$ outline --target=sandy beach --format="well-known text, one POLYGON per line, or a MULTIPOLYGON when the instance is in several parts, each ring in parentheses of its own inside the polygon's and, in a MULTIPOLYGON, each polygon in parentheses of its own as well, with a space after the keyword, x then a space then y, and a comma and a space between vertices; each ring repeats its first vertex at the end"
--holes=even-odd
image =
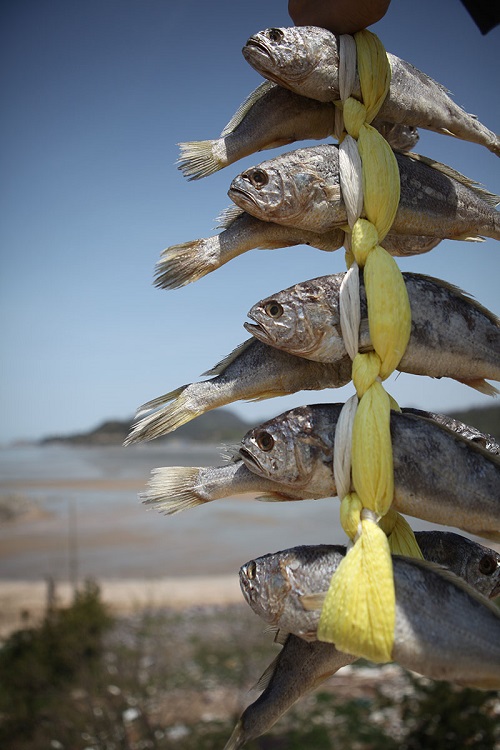
MULTIPOLYGON (((151 468, 166 460, 164 453, 147 446, 136 453, 113 449, 59 449, 35 448, 13 455, 2 454, 0 489, 0 636, 4 637, 15 628, 41 619, 47 603, 48 581, 53 582, 58 603, 64 605, 70 602, 76 586, 88 579, 98 581, 103 599, 116 614, 127 614, 148 607, 188 608, 194 605, 243 603, 238 580, 238 568, 253 557, 300 544, 344 543, 345 535, 340 526, 337 499, 284 503, 261 503, 250 494, 227 498, 169 517, 148 509, 138 501, 137 494, 145 489, 151 468)), ((203 465, 214 463, 213 455, 185 451, 168 457, 171 464, 203 465)), ((437 527, 422 521, 410 518, 412 529, 417 530, 437 527)), ((487 546, 500 547, 482 540, 487 546)))

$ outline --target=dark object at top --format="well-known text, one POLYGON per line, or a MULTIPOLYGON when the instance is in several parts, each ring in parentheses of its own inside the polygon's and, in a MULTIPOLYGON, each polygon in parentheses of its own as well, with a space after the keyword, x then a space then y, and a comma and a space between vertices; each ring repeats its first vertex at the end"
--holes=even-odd
POLYGON ((500 4, 499 0, 462 0, 463 4, 473 19, 483 35, 487 33, 500 23, 500 4))

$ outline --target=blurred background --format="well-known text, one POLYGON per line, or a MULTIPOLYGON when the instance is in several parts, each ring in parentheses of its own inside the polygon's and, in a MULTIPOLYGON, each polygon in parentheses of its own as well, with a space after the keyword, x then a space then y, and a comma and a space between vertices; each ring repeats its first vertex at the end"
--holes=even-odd
MULTIPOLYGON (((226 193, 234 175, 281 150, 251 156, 203 180, 188 183, 176 168, 179 142, 217 137, 239 105, 263 79, 245 62, 240 50, 250 35, 266 27, 291 25, 285 2, 219 3, 118 0, 80 2, 13 0, 1 4, 0 47, 3 110, 1 119, 0 288, 2 378, 0 385, 0 577, 2 637, 9 639, 17 628, 35 628, 3 650, 3 675, 20 674, 20 687, 4 711, 17 718, 5 726, 5 748, 223 747, 232 721, 249 701, 247 691, 273 656, 271 640, 264 649, 260 625, 240 601, 236 573, 243 562, 265 552, 294 544, 342 541, 336 500, 270 506, 243 499, 221 501, 169 519, 147 511, 136 499, 154 467, 165 465, 208 465, 220 463, 221 444, 237 443, 248 427, 296 405, 310 401, 343 401, 352 394, 352 387, 255 403, 235 403, 220 422, 194 434, 176 433, 170 440, 126 448, 120 447, 136 408, 149 399, 193 381, 248 337, 242 325, 253 303, 300 280, 345 270, 343 251, 330 255, 307 247, 249 252, 192 285, 170 292, 153 288, 154 267, 164 247, 215 234, 218 214, 231 203, 226 193), (191 712, 196 731, 180 709, 168 714, 160 690, 194 707, 196 682, 201 708, 191 712), (39 654, 61 643, 60 676, 39 654), (66 718, 57 723, 54 717, 69 684, 73 685, 66 718), (102 599, 130 619, 110 624, 102 599), (178 588, 154 589, 155 580, 184 581, 181 595, 178 588), (199 618, 187 606, 208 603, 212 613, 199 618), (173 657, 181 641, 187 646, 185 667, 173 657), (36 658, 19 665, 20 643, 36 658), (134 580, 138 587, 118 592, 117 583, 134 580), (229 704, 222 686, 229 684, 237 702, 229 704), (176 648, 166 648, 165 633, 174 633, 176 648), (70 604, 69 614, 61 616, 56 604, 70 604), (236 608, 230 617, 217 601, 236 608), (88 623, 79 635, 73 623, 88 623)), ((385 18, 373 27, 389 51, 412 63, 451 90, 456 101, 492 130, 498 129, 498 28, 483 37, 460 2, 395 0, 385 18)), ((342 720, 314 698, 306 724, 293 717, 285 735, 256 742, 252 748, 334 747, 424 747, 458 747, 456 731, 432 746, 437 731, 422 723, 424 734, 408 740, 403 717, 409 706, 444 701, 396 671, 399 713, 394 714, 394 689, 388 701, 372 672, 353 684, 342 720), (366 722, 372 727, 366 737, 350 735, 366 722)), ((498 312, 499 257, 493 239, 481 243, 443 242, 428 255, 399 261, 400 268, 437 276, 464 289, 493 312, 498 312)), ((469 416, 471 423, 500 437, 499 413, 492 399, 457 383, 402 374, 390 378, 388 389, 401 405, 469 416)), ((480 146, 421 131, 417 151, 451 166, 499 193, 497 158, 480 146)), ((451 691, 462 707, 449 715, 463 717, 476 700, 485 728, 499 704, 451 691)), ((473 728, 474 747, 494 747, 495 739, 473 728)))

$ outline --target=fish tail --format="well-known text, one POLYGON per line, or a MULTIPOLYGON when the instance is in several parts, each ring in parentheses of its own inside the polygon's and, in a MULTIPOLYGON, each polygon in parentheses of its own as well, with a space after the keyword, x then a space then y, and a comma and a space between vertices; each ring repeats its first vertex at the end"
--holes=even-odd
POLYGON ((226 166, 228 162, 227 157, 224 139, 220 138, 215 140, 208 140, 179 143, 180 155, 177 161, 177 167, 188 180, 197 180, 214 173, 226 166))
POLYGON ((162 467, 153 470, 149 481, 147 490, 139 495, 139 499, 146 505, 150 506, 167 515, 173 515, 184 510, 201 505, 210 500, 201 497, 197 490, 199 483, 200 469, 195 467, 162 467))
POLYGON ((220 243, 218 235, 211 237, 194 240, 169 247, 162 251, 160 259, 156 265, 154 283, 156 287, 167 289, 174 289, 182 287, 201 278, 222 265, 220 258, 220 243))
POLYGON ((185 385, 146 404, 138 410, 138 414, 142 414, 150 408, 163 407, 158 410, 142 418, 134 424, 124 443, 125 446, 144 441, 148 441, 169 433, 198 416, 201 412, 195 409, 189 408, 189 397, 184 393, 190 386, 185 385))
POLYGON ((237 723, 230 737, 223 750, 238 750, 244 745, 248 738, 245 737, 241 717, 237 723))
POLYGON ((469 380, 465 379, 458 379, 459 381, 480 392, 486 395, 495 397, 499 393, 498 389, 494 386, 490 384, 484 379, 477 378, 469 380))

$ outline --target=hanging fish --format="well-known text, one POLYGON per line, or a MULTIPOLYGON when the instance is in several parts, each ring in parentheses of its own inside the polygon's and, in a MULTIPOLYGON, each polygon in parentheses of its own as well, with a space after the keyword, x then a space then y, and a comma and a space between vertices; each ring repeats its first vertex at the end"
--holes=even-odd
MULTIPOLYGON (((246 61, 264 77, 301 95, 327 102, 339 100, 339 53, 337 36, 325 29, 309 26, 304 27, 270 28, 251 36, 242 50, 246 61)), ((391 70, 391 79, 389 92, 378 113, 378 117, 385 121, 431 130, 483 145, 498 156, 500 152, 500 142, 498 136, 480 123, 477 117, 466 112, 453 101, 444 87, 410 64, 388 52, 388 59, 391 70)), ((356 73, 352 96, 361 101, 359 77, 356 73)))
MULTIPOLYGON (((393 508, 398 512, 439 524, 457 527, 469 533, 500 541, 500 458, 477 444, 462 437, 430 419, 423 419, 415 415, 391 411, 390 420, 394 474, 394 491, 393 508)), ((337 494, 333 470, 334 436, 342 404, 315 404, 290 410, 249 431, 242 440, 239 453, 249 469, 264 478, 301 492, 309 492, 311 498, 332 497, 337 494)))
MULTIPOLYGON (((249 431, 229 464, 212 467, 162 467, 154 470, 146 491, 139 496, 145 504, 169 515, 219 499, 244 493, 251 493, 260 501, 290 501, 334 497, 337 493, 333 473, 333 450, 335 430, 342 404, 321 404, 293 409, 249 431)), ((436 422, 428 412, 425 417, 405 413, 403 408, 403 413, 391 412, 391 426, 395 481, 394 510, 440 524, 456 526, 470 533, 500 541, 500 446, 491 436, 483 435, 482 439, 489 449, 478 446, 478 434, 465 424, 441 415, 436 422)))
MULTIPOLYGON (((323 234, 258 219, 233 205, 220 216, 222 232, 220 234, 171 246, 162 251, 159 261, 156 266, 155 285, 160 288, 175 289, 197 280, 217 269, 234 258, 252 249, 275 249, 300 245, 306 245, 328 252, 336 251, 344 244, 345 236, 342 229, 335 228, 323 234)), ((384 239, 384 247, 393 256, 407 256, 427 253, 438 244, 441 239, 424 236, 403 235, 390 232, 384 239)))
MULTIPOLYGON (((309 642, 295 635, 278 631, 275 641, 283 646, 280 652, 265 671, 255 687, 263 692, 255 701, 244 710, 224 750, 238 750, 251 740, 267 732, 292 705, 309 691, 314 689, 337 672, 342 667, 356 661, 356 657, 338 651, 333 644, 316 641, 309 642)), ((452 532, 426 531, 414 533, 425 560, 441 565, 456 574, 477 591, 491 599, 500 593, 500 553, 452 532)))
POLYGON ((128 445, 146 440, 150 440, 173 431, 182 425, 212 409, 240 400, 258 400, 291 394, 301 390, 317 390, 327 388, 337 388, 347 384, 351 379, 351 362, 347 355, 333 363, 318 363, 288 354, 252 338, 243 343, 211 370, 203 374, 214 376, 209 380, 185 385, 145 404, 138 410, 137 417, 149 412, 135 423, 124 444, 128 445))
MULTIPOLYGON (((335 127, 335 107, 332 102, 323 102, 296 94, 267 80, 251 93, 241 105, 217 139, 179 143, 180 150, 178 167, 189 180, 200 179, 217 171, 252 153, 289 144, 299 140, 318 140, 333 135, 335 127)), ((395 150, 410 151, 419 140, 417 129, 411 126, 387 123, 375 118, 373 124, 395 150)))
MULTIPOLYGON (((411 335, 406 351, 398 366, 399 371, 433 377, 451 377, 489 395, 498 392, 483 379, 500 380, 500 321, 496 316, 456 287, 438 279, 414 273, 403 273, 411 309, 411 335)), ((294 355, 321 362, 335 362, 347 355, 340 326, 340 288, 346 273, 338 273, 305 281, 265 298, 252 307, 248 314, 253 323, 244 323, 246 330, 262 342, 294 355)), ((358 346, 362 352, 373 350, 370 337, 365 289, 361 273, 360 284, 361 323, 358 346)))
MULTIPOLYGON (((124 445, 165 435, 210 410, 240 400, 261 400, 307 390, 342 387, 351 381, 351 363, 345 348, 339 324, 339 289, 345 274, 340 273, 303 282, 263 300, 252 307, 249 316, 255 323, 244 326, 255 337, 243 343, 205 375, 213 376, 210 380, 184 385, 143 405, 135 416, 141 417, 134 425, 124 445)), ((444 282, 417 274, 403 273, 412 309, 412 329, 407 349, 398 367, 399 371, 439 378, 451 377, 489 395, 497 392, 484 378, 500 380, 500 326, 498 318, 454 287, 444 282)), ((371 350, 364 287, 361 283, 361 309, 360 350, 371 350)))
MULTIPOLYGON (((392 556, 396 601, 396 616, 392 659, 405 668, 434 679, 451 681, 463 685, 484 689, 500 689, 500 610, 456 576, 437 566, 422 560, 392 556)), ((240 570, 240 583, 244 597, 255 613, 272 626, 310 641, 315 641, 322 604, 332 576, 345 556, 345 548, 331 545, 301 546, 262 556, 243 565, 240 570)))
MULTIPOLYGON (((233 179, 228 194, 234 203, 257 218, 322 233, 347 223, 346 211, 340 187, 338 146, 324 144, 288 152, 246 170, 233 179)), ((423 235, 458 240, 477 239, 483 236, 500 239, 500 213, 493 208, 500 200, 498 196, 493 195, 451 168, 421 156, 395 153, 399 170, 401 191, 399 205, 391 230, 400 234, 423 235)))

